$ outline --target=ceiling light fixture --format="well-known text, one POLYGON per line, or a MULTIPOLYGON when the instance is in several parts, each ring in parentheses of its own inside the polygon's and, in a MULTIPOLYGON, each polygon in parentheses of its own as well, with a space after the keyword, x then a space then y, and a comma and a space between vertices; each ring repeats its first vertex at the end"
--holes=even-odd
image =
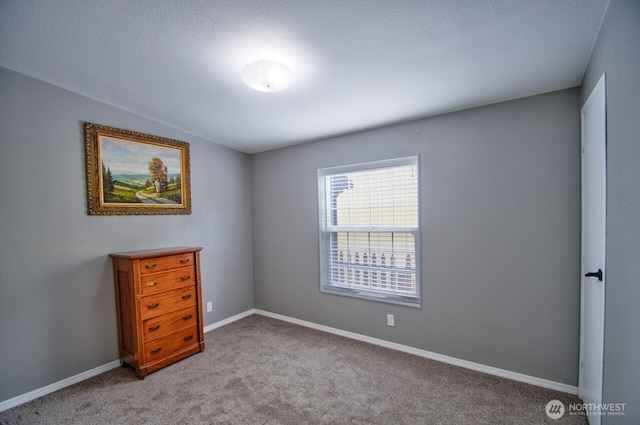
POLYGON ((277 61, 262 59, 247 64, 242 70, 242 79, 245 84, 254 89, 263 92, 278 92, 289 88, 293 82, 293 73, 289 67, 277 61))

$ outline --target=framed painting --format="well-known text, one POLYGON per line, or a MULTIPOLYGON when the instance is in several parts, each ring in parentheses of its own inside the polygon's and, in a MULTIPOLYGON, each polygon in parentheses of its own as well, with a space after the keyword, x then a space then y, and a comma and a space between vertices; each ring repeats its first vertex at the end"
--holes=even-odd
POLYGON ((154 215, 191 214, 190 183, 190 160, 188 143, 132 131, 119 129, 92 123, 84 123, 85 137, 88 208, 88 215, 154 215))

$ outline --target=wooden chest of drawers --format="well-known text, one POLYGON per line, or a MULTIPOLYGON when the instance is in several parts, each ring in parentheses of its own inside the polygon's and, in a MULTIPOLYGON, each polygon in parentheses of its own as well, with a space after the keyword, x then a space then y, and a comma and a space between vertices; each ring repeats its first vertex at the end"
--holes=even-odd
POLYGON ((112 253, 118 326, 120 361, 135 369, 137 375, 142 378, 150 373, 195 353, 203 351, 205 347, 203 330, 202 313, 201 281, 199 256, 202 247, 179 247, 162 249, 117 253, 112 253))

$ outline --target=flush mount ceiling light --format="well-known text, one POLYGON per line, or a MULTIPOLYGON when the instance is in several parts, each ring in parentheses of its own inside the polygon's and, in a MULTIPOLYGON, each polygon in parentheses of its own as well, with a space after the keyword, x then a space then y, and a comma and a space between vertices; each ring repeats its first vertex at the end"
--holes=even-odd
POLYGON ((254 89, 263 92, 278 92, 289 88, 293 82, 293 75, 291 69, 287 66, 277 61, 262 59, 247 64, 242 70, 242 79, 245 84, 254 89))

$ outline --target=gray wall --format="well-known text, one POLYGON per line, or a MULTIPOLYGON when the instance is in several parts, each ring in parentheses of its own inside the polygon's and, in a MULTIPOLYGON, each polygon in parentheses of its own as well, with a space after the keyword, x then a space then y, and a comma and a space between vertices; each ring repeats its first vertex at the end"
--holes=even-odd
POLYGON ((640 286, 638 282, 640 271, 640 88, 638 80, 640 73, 640 3, 636 0, 612 0, 604 21, 587 70, 582 89, 582 97, 585 101, 602 74, 606 71, 607 117, 607 206, 605 324, 604 380, 603 399, 604 403, 626 403, 625 416, 603 417, 603 424, 620 423, 636 424, 640 415, 640 306, 640 286))
POLYGON ((430 351, 570 385, 577 385, 579 337, 580 169, 579 90, 575 89, 484 107, 253 155, 252 160, 252 191, 255 307, 261 309, 430 351), (316 171, 318 167, 419 154, 420 158, 423 309, 396 306, 320 293, 316 171), (396 322, 395 328, 386 327, 386 313, 394 313, 396 322))
POLYGON ((118 359, 115 308, 110 252, 172 246, 202 246, 203 299, 213 301, 214 311, 204 315, 206 325, 253 308, 250 201, 250 160, 248 156, 132 114, 4 69, 0 70, 0 402, 118 359), (83 128, 84 120, 190 142, 193 213, 187 216, 100 217, 87 215, 83 128))

